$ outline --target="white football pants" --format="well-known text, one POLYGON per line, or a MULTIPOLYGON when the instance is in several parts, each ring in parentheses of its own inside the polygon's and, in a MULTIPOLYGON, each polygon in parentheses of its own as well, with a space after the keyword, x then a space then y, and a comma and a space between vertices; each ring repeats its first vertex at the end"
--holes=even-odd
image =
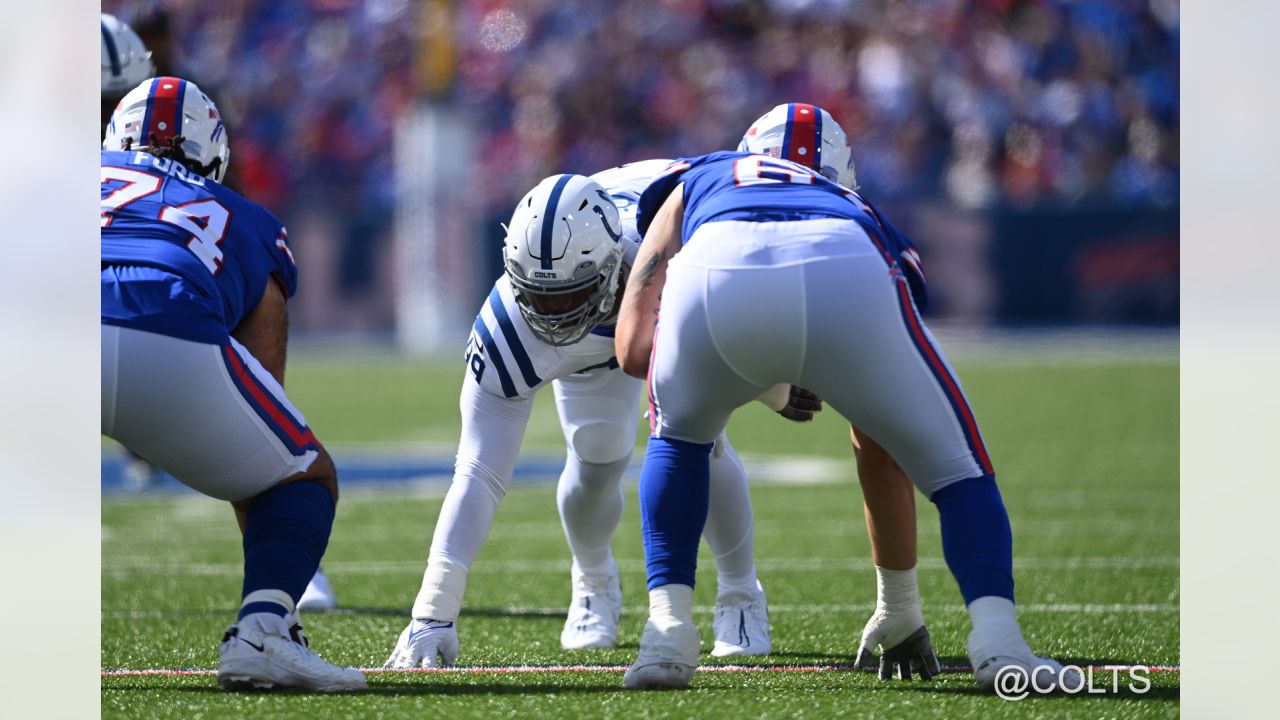
POLYGON ((788 222, 711 221, 701 226, 669 265, 650 375, 653 430, 660 436, 700 443, 712 442, 726 426, 731 412, 777 383, 788 382, 808 388, 887 449, 926 496, 951 483, 993 473, 974 418, 953 371, 915 310, 906 281, 862 228, 852 220, 824 219, 788 222))
POLYGON ((198 492, 223 500, 235 501, 254 497, 288 476, 305 471, 318 456, 318 444, 300 412, 290 403, 281 386, 243 346, 230 337, 226 345, 203 344, 132 329, 106 325, 101 326, 101 431, 198 492))

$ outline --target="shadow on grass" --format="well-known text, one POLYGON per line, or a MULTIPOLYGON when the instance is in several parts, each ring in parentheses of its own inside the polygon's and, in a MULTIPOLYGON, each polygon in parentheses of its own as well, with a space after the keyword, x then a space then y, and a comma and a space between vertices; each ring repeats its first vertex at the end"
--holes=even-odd
POLYGON ((271 696, 315 696, 319 697, 448 695, 459 696, 482 695, 533 695, 618 692, 626 691, 619 681, 581 685, 566 685, 547 683, 479 683, 451 684, 432 682, 409 682, 386 684, 376 682, 364 691, 348 693, 318 693, 299 690, 271 690, 230 693, 224 691, 214 683, 204 684, 162 684, 142 683, 102 688, 104 692, 172 692, 232 696, 264 697, 271 696))

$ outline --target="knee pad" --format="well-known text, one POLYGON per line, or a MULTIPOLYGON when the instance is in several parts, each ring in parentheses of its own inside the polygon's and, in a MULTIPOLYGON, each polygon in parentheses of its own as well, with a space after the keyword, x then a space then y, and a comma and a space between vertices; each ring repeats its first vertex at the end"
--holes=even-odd
POLYGON ((622 427, 611 423, 595 422, 577 426, 570 435, 570 449, 582 463, 603 465, 614 463, 627 458, 632 451, 635 440, 634 436, 626 433, 622 427))

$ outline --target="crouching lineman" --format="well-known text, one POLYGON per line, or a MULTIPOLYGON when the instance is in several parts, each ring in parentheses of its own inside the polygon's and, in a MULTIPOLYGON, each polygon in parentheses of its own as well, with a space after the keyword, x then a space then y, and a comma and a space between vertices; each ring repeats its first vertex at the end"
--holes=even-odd
POLYGON ((282 391, 287 339, 287 298, 295 292, 297 275, 283 226, 270 212, 219 184, 229 161, 227 135, 216 106, 196 85, 175 77, 146 79, 122 99, 107 128, 101 158, 102 432, 197 491, 233 503, 242 531, 245 565, 241 610, 220 644, 219 684, 225 689, 297 688, 315 691, 364 690, 367 681, 359 671, 333 666, 311 651, 297 619, 296 604, 318 566, 329 539, 338 491, 334 463, 282 391))
MULTIPOLYGON (((560 175, 545 179, 520 201, 511 220, 504 251, 505 270, 476 319, 467 347, 460 403, 462 427, 455 474, 437 522, 422 583, 408 624, 386 664, 391 669, 454 664, 458 651, 456 624, 470 568, 489 532, 493 518, 510 483, 537 390, 551 384, 567 446, 566 464, 558 483, 557 502, 571 554, 572 597, 560 642, 566 650, 615 647, 622 602, 619 574, 610 545, 624 509, 622 478, 633 451, 643 383, 617 370, 612 334, 621 277, 639 245, 633 216, 639 193, 669 161, 655 160, 616 168, 594 176, 560 175)), ((744 470, 728 439, 720 434, 710 465, 711 510, 706 533, 718 567, 714 656, 761 655, 772 650, 766 600, 754 566, 752 513, 744 470)), ((797 420, 811 420, 815 407, 798 394, 782 412, 797 420)))
MULTIPOLYGON (((863 631, 855 664, 861 667, 875 663, 874 651, 880 649, 879 667, 881 679, 908 677, 913 670, 927 680, 940 669, 923 620, 916 572, 917 534, 913 484, 889 453, 869 436, 851 424, 850 432, 855 454, 877 578, 877 602, 875 612, 863 631)), ((844 129, 825 109, 806 103, 787 103, 776 106, 751 124, 741 140, 738 151, 785 159, 805 166, 852 191, 858 188, 852 155, 844 129)), ((927 285, 919 253, 910 239, 885 219, 859 194, 855 198, 878 223, 889 255, 897 259, 917 308, 923 312, 928 300, 927 285)))
POLYGON ((691 610, 698 541, 706 514, 708 465, 713 445, 735 409, 779 382, 809 387, 886 450, 939 509, 944 553, 974 623, 967 647, 979 686, 990 690, 1000 669, 1012 666, 1028 672, 1040 664, 1062 672, 1060 664, 1033 655, 1015 618, 1010 525, 976 421, 955 376, 919 316, 898 258, 887 250, 881 225, 851 192, 809 168, 785 159, 744 153, 715 153, 676 162, 641 195, 638 225, 645 238, 628 281, 616 330, 617 357, 625 373, 648 378, 653 415, 640 489, 651 607, 637 658, 624 677, 624 686, 641 689, 688 686, 699 660, 699 638, 691 610))

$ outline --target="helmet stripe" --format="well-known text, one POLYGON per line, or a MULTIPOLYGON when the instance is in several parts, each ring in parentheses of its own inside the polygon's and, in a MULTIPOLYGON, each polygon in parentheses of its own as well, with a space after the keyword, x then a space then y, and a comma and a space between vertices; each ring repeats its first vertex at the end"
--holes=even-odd
POLYGON ((806 166, 820 169, 820 144, 821 140, 820 115, 817 109, 812 105, 795 103, 788 106, 788 118, 783 150, 783 157, 806 166))
POLYGON ((540 254, 541 268, 545 270, 553 269, 552 258, 553 249, 552 236, 555 224, 555 216, 560 198, 565 187, 573 176, 565 173, 557 180, 550 194, 546 208, 542 217, 540 254))
POLYGON ((784 124, 784 134, 780 153, 780 157, 789 159, 791 155, 791 139, 794 120, 795 104, 787 104, 787 118, 784 124))
POLYGON ((150 134, 154 132, 158 141, 163 143, 180 133, 182 117, 181 104, 185 88, 185 81, 171 77, 161 77, 154 79, 148 98, 143 124, 140 130, 140 141, 144 144, 149 143, 150 134))
POLYGON ((104 21, 101 26, 103 42, 106 47, 113 77, 118 77, 122 75, 122 69, 118 49, 115 42, 104 21))
POLYGON ((186 80, 179 80, 179 86, 176 105, 176 126, 175 135, 182 135, 184 120, 185 95, 188 83, 186 80))

